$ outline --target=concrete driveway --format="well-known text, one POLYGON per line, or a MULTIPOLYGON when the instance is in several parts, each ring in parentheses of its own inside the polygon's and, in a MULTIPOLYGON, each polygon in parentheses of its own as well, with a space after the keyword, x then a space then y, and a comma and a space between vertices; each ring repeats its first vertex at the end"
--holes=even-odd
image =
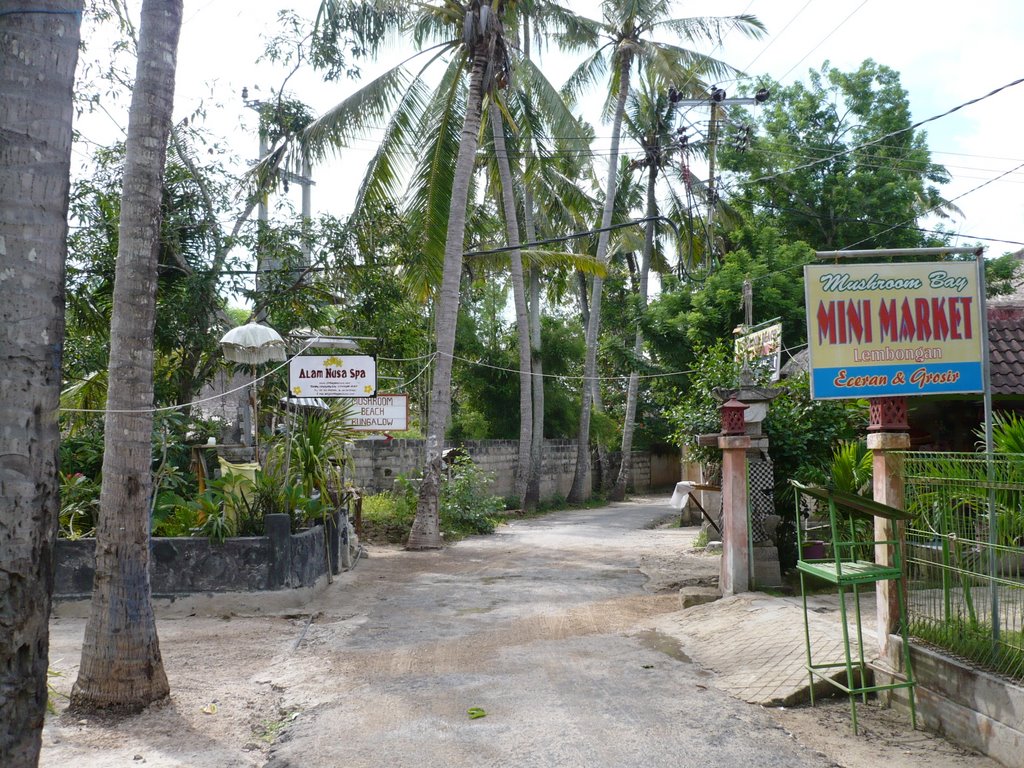
POLYGON ((649 620, 678 609, 677 584, 713 584, 719 560, 688 552, 696 531, 651 527, 668 513, 663 499, 652 503, 626 503, 593 510, 565 512, 504 527, 494 536, 470 539, 439 553, 403 553, 363 560, 350 583, 321 597, 312 609, 322 612, 308 628, 299 651, 276 677, 303 710, 270 750, 268 768, 335 766, 558 767, 821 766, 821 756, 801 747, 762 712, 715 690, 671 638, 647 627, 649 620), (309 683, 295 674, 303 658, 322 670, 334 692, 311 703, 309 683), (467 712, 473 708, 487 714, 472 720, 467 712))

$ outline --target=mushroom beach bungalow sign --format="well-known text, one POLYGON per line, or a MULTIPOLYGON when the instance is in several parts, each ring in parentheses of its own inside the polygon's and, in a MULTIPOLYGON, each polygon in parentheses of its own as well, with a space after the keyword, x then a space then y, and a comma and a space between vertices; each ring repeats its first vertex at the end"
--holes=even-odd
POLYGON ((812 398, 823 399, 902 396, 982 392, 984 388, 982 359, 986 349, 982 336, 984 303, 980 295, 975 261, 934 263, 807 265, 804 269, 812 398))
POLYGON ((380 433, 404 431, 408 429, 408 395, 404 394, 380 394, 373 397, 351 400, 352 409, 346 424, 355 431, 374 432, 380 433))
POLYGON ((326 356, 310 355, 292 357, 289 363, 289 394, 294 397, 313 398, 356 398, 374 397, 377 389, 375 357, 365 355, 335 355, 326 356))

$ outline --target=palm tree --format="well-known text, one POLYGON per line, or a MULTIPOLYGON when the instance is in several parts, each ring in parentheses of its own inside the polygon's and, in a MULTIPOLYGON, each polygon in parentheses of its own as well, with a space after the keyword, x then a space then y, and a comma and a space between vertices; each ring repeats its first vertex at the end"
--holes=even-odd
MULTIPOLYGON (((507 84, 512 58, 505 40, 504 19, 512 17, 513 6, 506 0, 474 0, 468 7, 452 2, 418 5, 411 13, 404 4, 385 7, 372 3, 352 4, 323 0, 317 25, 323 30, 347 30, 372 54, 386 37, 385 29, 408 33, 428 61, 413 74, 407 68, 415 58, 393 68, 321 116, 299 138, 297 145, 303 156, 320 159, 328 148, 343 146, 352 136, 384 119, 388 126, 364 178, 352 217, 358 222, 361 212, 397 198, 407 178, 412 178, 405 192, 406 216, 422 234, 422 260, 406 266, 406 277, 420 295, 427 295, 440 283, 434 294, 434 319, 436 350, 426 428, 426 457, 417 515, 408 544, 411 549, 441 546, 437 507, 441 450, 451 408, 451 372, 462 265, 467 207, 485 93, 500 106, 497 92, 507 84), (422 78, 423 71, 446 56, 449 62, 432 91, 422 78)), ((526 446, 532 443, 533 408, 528 387, 529 320, 525 312, 525 290, 516 289, 523 350, 522 432, 526 446)), ((516 213, 504 204, 510 244, 519 239, 516 213)), ((270 153, 268 166, 289 148, 283 145, 270 153)), ((512 194, 511 168, 500 170, 512 194)), ((539 71, 527 65, 526 70, 534 79, 539 71)))
POLYGON ((71 707, 82 712, 95 709, 137 710, 168 695, 169 687, 162 661, 151 602, 149 575, 149 522, 153 389, 153 339, 161 202, 166 153, 172 114, 177 48, 182 18, 182 0, 143 0, 136 77, 130 107, 113 306, 102 478, 91 611, 85 632, 80 669, 71 694, 71 707))
POLYGON ((468 8, 450 1, 415 5, 393 2, 321 0, 314 36, 323 48, 355 44, 365 55, 373 55, 395 33, 409 36, 419 51, 327 111, 298 135, 284 136, 261 163, 258 176, 272 175, 284 156, 293 152, 303 160, 318 161, 384 120, 386 133, 366 171, 351 220, 358 225, 365 210, 378 210, 398 198, 408 179, 404 209, 411 226, 421 232, 421 260, 406 265, 405 278, 415 292, 425 298, 434 290, 434 324, 436 343, 425 431, 425 463, 416 516, 407 546, 412 549, 441 547, 438 500, 443 440, 451 409, 450 387, 469 196, 481 122, 483 93, 497 63, 505 56, 500 1, 474 0, 468 8), (448 61, 435 88, 428 86, 423 72, 446 57, 448 61), (410 72, 410 65, 424 54, 427 60, 418 71, 410 72))
POLYGON ((525 506, 526 486, 530 471, 531 443, 534 426, 531 348, 530 333, 522 258, 520 250, 519 225, 511 170, 505 138, 505 129, 496 95, 492 92, 489 108, 490 123, 500 181, 501 200, 505 221, 507 244, 514 249, 510 254, 510 269, 518 337, 520 394, 520 431, 518 443, 518 457, 515 486, 521 506, 525 506))
MULTIPOLYGON (((755 37, 761 34, 764 26, 754 17, 745 14, 729 17, 668 19, 670 8, 669 0, 605 0, 602 4, 603 22, 592 21, 585 27, 580 27, 574 41, 577 45, 596 48, 571 76, 564 89, 575 101, 583 90, 606 73, 610 73, 608 97, 604 112, 612 117, 612 131, 601 229, 607 228, 611 223, 615 198, 622 122, 634 69, 652 69, 667 81, 684 83, 693 75, 719 79, 734 72, 729 66, 710 56, 674 45, 651 40, 647 35, 652 32, 663 31, 689 41, 700 39, 721 42, 723 32, 734 29, 755 37)), ((586 347, 576 471, 568 500, 578 503, 585 499, 589 485, 590 465, 589 447, 590 413, 593 398, 590 383, 596 381, 596 354, 601 315, 602 278, 595 276, 591 283, 590 316, 586 331, 586 347)), ((600 233, 596 255, 599 263, 607 264, 609 235, 606 229, 600 233)))
POLYGON ((548 4, 524 2, 508 9, 520 13, 509 17, 521 24, 523 52, 511 62, 511 70, 492 81, 495 86, 490 92, 490 116, 497 176, 510 248, 511 278, 517 322, 520 369, 520 429, 516 489, 521 508, 532 511, 538 504, 543 442, 543 385, 540 337, 539 260, 553 257, 534 250, 529 299, 522 261, 523 254, 519 247, 519 212, 514 191, 522 190, 523 216, 528 242, 536 241, 532 191, 526 177, 546 174, 555 160, 547 137, 552 135, 577 147, 575 154, 587 154, 578 148, 588 146, 589 137, 582 122, 575 118, 557 90, 530 57, 530 11, 546 16, 555 7, 548 4), (515 162, 515 175, 505 134, 506 120, 517 155, 524 155, 524 163, 515 162))
MULTIPOLYGON (((654 218, 659 215, 657 188, 659 172, 675 154, 677 139, 669 132, 673 121, 674 105, 668 94, 668 84, 663 84, 649 69, 642 81, 642 89, 631 93, 628 108, 624 116, 627 132, 643 150, 643 158, 632 163, 634 169, 646 169, 646 225, 640 265, 637 270, 635 315, 636 325, 632 356, 633 364, 628 383, 621 439, 621 460, 618 473, 609 495, 610 500, 620 500, 624 498, 631 471, 631 456, 639 387, 639 365, 643 355, 644 336, 642 318, 647 306, 649 275, 654 254, 657 224, 654 218)), ((694 78, 695 90, 703 91, 694 78)))
POLYGON ((3 574, 5 607, 0 632, 0 764, 19 768, 38 765, 47 695, 48 637, 53 578, 54 547, 59 509, 58 456, 59 433, 57 420, 64 316, 62 299, 66 250, 74 75, 77 62, 82 0, 38 0, 31 9, 0 12, 0 133, 4 138, 3 171, 0 175, 0 266, 6 277, 0 281, 0 423, 4 433, 0 464, 3 492, 0 497, 0 570, 3 574))

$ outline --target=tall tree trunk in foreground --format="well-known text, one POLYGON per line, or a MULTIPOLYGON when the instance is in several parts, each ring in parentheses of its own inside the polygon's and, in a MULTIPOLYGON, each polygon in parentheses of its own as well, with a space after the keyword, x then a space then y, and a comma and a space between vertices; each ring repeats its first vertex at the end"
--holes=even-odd
POLYGON ((74 74, 77 61, 82 0, 34 0, 33 4, 0 14, 0 394, 0 640, 0 765, 11 768, 37 766, 47 699, 48 627, 54 576, 54 546, 59 510, 58 413, 64 316, 64 294, 74 74))
MULTIPOLYGON (((589 438, 592 401, 592 386, 597 384, 596 362, 601 312, 603 278, 595 274, 592 280, 590 303, 590 317, 586 329, 586 342, 583 385, 575 473, 567 501, 581 504, 586 499, 590 468, 589 438)), ((628 54, 622 53, 619 61, 620 77, 610 145, 608 172, 601 223, 603 229, 611 225, 617 187, 619 147, 622 122, 629 90, 631 62, 628 54)), ((601 266, 606 265, 610 232, 600 231, 596 259, 601 266)))
POLYGON ((525 507, 530 466, 533 425, 531 342, 524 275, 521 253, 518 249, 520 242, 517 210, 515 203, 512 174, 508 157, 501 111, 493 97, 488 109, 500 179, 503 209, 505 218, 507 245, 517 249, 510 252, 510 269, 518 334, 520 402, 520 428, 515 488, 521 508, 525 507))
POLYGON ((407 543, 408 549, 428 549, 442 547, 439 517, 439 497, 443 443, 451 408, 451 381, 456 325, 460 299, 460 289, 467 203, 481 121, 482 82, 487 61, 484 44, 477 44, 470 76, 465 115, 453 181, 441 287, 436 302, 435 324, 436 350, 431 387, 425 444, 425 464, 418 498, 417 511, 407 543))
MULTIPOLYGON (((629 378, 621 444, 621 461, 617 478, 609 496, 611 500, 621 501, 624 497, 631 472, 631 458, 639 384, 639 373, 634 367, 629 378)), ((638 361, 642 357, 644 338, 642 324, 642 315, 646 311, 649 274, 654 245, 655 221, 647 220, 646 229, 638 282, 636 329, 633 352, 634 359, 638 361)), ((653 162, 649 168, 647 191, 647 207, 646 218, 651 219, 657 215, 656 183, 658 170, 657 163, 653 162)))
POLYGON ((177 48, 182 18, 182 0, 143 0, 137 68, 129 118, 112 315, 110 360, 99 520, 97 524, 96 565, 90 616, 86 627, 79 674, 71 692, 71 706, 78 711, 100 709, 135 711, 167 696, 170 690, 162 662, 152 606, 149 576, 149 549, 153 404, 153 339, 163 177, 172 113, 177 48))

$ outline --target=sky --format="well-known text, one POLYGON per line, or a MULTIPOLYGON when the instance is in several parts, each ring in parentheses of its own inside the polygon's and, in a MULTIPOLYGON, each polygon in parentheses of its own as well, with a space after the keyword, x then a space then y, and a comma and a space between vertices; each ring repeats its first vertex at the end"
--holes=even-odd
MULTIPOLYGON (((973 3, 943 3, 908 0, 696 0, 676 3, 677 16, 755 14, 767 27, 767 36, 755 42, 731 32, 720 47, 700 49, 741 69, 755 79, 766 75, 785 84, 807 80, 807 72, 828 60, 834 67, 849 72, 868 57, 899 72, 915 121, 931 118, 1024 77, 1018 42, 1024 31, 1024 4, 1016 0, 979 0, 973 3)), ((953 180, 941 190, 963 213, 945 225, 963 237, 956 244, 970 245, 981 240, 991 256, 1024 248, 1024 147, 1019 137, 1024 125, 1024 82, 925 125, 933 160, 946 166, 953 180)), ((269 97, 285 76, 282 69, 254 62, 275 29, 277 11, 287 4, 276 0, 186 0, 179 52, 175 119, 205 109, 204 126, 224 139, 245 163, 257 156, 256 114, 242 106, 241 88, 248 85, 250 98, 269 97)), ((314 171, 313 212, 343 217, 350 212, 355 188, 380 135, 369 134, 314 171)), ((289 91, 320 112, 359 87, 353 82, 323 84, 314 73, 300 72, 289 81, 289 91)), ((123 127, 127 119, 116 112, 86 116, 78 126, 95 142, 123 127)), ((541 51, 542 66, 557 85, 568 76, 574 61, 541 51)), ((368 78, 408 54, 395 52, 363 68, 368 78)), ((315 15, 319 0, 292 0, 287 6, 308 17, 315 15)), ((576 11, 598 17, 597 2, 567 2, 576 11)), ((611 131, 608 125, 597 125, 598 147, 611 131)), ((293 188, 289 196, 298 208, 299 192, 293 188)))

